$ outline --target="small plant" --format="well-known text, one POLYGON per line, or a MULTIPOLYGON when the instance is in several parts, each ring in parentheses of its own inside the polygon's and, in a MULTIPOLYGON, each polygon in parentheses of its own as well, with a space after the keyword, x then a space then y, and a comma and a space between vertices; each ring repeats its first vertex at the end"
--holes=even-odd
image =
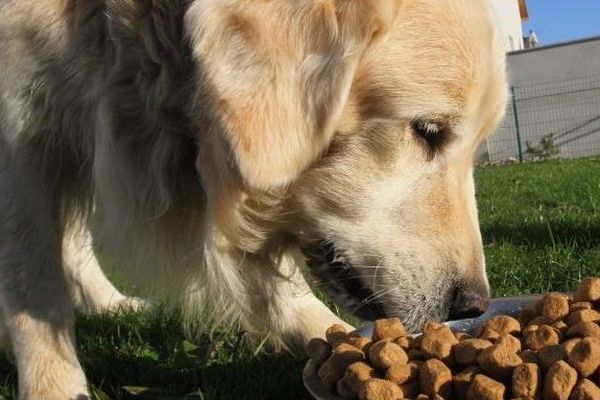
POLYGON ((551 134, 544 135, 540 140, 537 146, 532 145, 529 141, 526 141, 526 153, 531 161, 543 160, 557 157, 560 153, 560 149, 558 145, 555 144, 554 137, 554 133, 549 133, 551 134))

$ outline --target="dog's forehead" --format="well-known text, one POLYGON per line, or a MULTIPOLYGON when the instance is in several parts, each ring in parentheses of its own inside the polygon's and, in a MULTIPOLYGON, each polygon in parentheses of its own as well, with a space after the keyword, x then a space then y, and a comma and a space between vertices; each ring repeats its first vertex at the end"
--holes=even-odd
POLYGON ((362 119, 382 117, 387 118, 447 118, 461 122, 476 113, 481 121, 495 120, 502 112, 505 93, 504 51, 499 33, 487 2, 464 0, 407 0, 397 24, 389 39, 367 57, 358 74, 354 89, 356 108, 362 119))

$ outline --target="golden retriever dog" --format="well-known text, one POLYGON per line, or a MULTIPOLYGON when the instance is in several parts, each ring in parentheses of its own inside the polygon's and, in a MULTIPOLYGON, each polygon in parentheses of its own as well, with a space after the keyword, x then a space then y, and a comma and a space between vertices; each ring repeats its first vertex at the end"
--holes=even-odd
POLYGON ((442 320, 476 314, 486 307, 488 289, 472 178, 474 153, 480 141, 494 130, 504 111, 506 91, 503 42, 487 0, 0 0, 0 300, 3 336, 18 368, 20 399, 87 399, 86 379, 74 347, 74 308, 78 306, 93 312, 143 306, 143 301, 120 294, 103 275, 92 252, 92 235, 105 254, 139 284, 145 283, 169 296, 183 309, 186 328, 192 333, 238 323, 255 335, 270 333, 275 346, 290 348, 322 334, 329 325, 343 322, 312 294, 308 281, 319 287, 340 306, 366 320, 397 314, 411 330, 430 319, 442 320))

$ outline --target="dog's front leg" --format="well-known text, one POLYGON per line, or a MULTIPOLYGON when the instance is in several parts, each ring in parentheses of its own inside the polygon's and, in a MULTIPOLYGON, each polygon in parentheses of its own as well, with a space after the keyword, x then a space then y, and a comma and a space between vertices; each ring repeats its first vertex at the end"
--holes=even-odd
POLYGON ((123 311, 139 311, 150 307, 150 303, 140 298, 127 296, 121 293, 108 279, 102 271, 93 249, 93 240, 90 232, 84 223, 79 224, 73 224, 64 236, 62 249, 63 255, 63 264, 76 307, 87 313, 117 313, 123 311))
POLYGON ((317 299, 302 274, 300 265, 301 257, 292 251, 282 257, 277 268, 281 275, 277 274, 271 269, 262 267, 258 265, 253 270, 250 298, 252 310, 243 319, 244 327, 258 334, 269 334, 273 342, 277 346, 294 350, 300 346, 301 350, 313 337, 323 337, 327 328, 334 324, 343 324, 350 330, 354 329, 330 310, 327 306, 317 299))
POLYGON ((89 397, 85 377, 76 355, 74 343, 74 315, 71 301, 61 266, 59 207, 59 198, 33 157, 27 157, 25 148, 14 153, 7 151, 5 142, 0 144, 0 305, 18 370, 20 399, 42 399, 47 400, 84 399, 89 397))

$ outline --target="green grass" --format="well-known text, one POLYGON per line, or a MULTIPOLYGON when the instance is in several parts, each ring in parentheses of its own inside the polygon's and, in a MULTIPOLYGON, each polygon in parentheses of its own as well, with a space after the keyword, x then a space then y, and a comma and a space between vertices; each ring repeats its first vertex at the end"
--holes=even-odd
MULTIPOLYGON (((260 346, 246 344, 236 332, 216 336, 211 340, 206 339, 194 344, 187 342, 179 326, 177 316, 164 310, 158 310, 149 314, 131 314, 114 317, 79 316, 77 324, 79 352, 96 399, 309 399, 301 383, 302 362, 286 355, 270 354, 260 346)), ((490 279, 496 295, 572 290, 581 276, 600 275, 600 159, 583 159, 570 161, 552 161, 543 163, 481 168, 476 173, 481 222, 490 279)), ((16 380, 15 369, 5 360, 0 359, 0 399, 13 399, 16 380)))
POLYGON ((555 161, 532 164, 482 168, 476 173, 481 226, 490 281, 496 296, 514 294, 572 290, 581 277, 591 275, 600 275, 600 158, 563 161, 555 161))

